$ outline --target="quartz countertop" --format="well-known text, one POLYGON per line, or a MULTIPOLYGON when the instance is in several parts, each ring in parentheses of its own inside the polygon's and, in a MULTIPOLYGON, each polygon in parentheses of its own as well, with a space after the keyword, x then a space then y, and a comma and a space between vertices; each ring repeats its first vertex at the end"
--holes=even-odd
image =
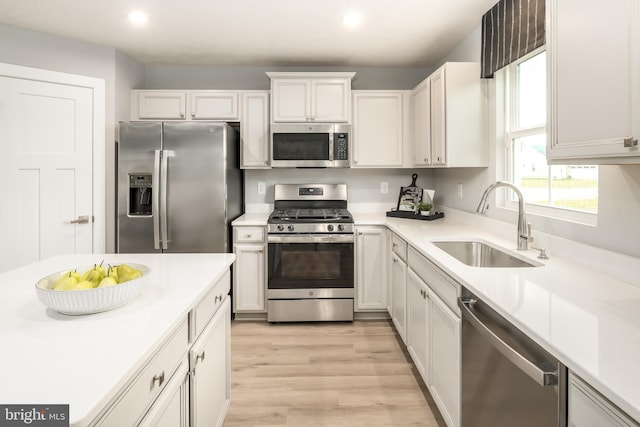
POLYGON ((0 388, 0 401, 4 404, 70 404, 70 426, 86 426, 143 364, 156 348, 187 316, 189 311, 224 274, 236 258, 233 254, 93 254, 57 256, 0 275, 0 341, 2 345, 0 376, 2 384, 0 388), (139 263, 150 267, 149 282, 133 301, 124 306, 107 312, 77 316, 62 315, 46 307, 39 301, 34 288, 39 279, 55 272, 98 263, 104 260, 104 264, 139 263))
MULTIPOLYGON (((640 372, 637 368, 640 354, 640 282, 631 283, 600 272, 599 264, 615 258, 626 272, 621 272, 624 277, 637 277, 638 259, 587 249, 590 255, 602 253, 602 257, 590 260, 594 268, 588 268, 550 251, 550 260, 538 260, 536 250, 516 251, 516 225, 503 223, 497 227, 506 229, 504 234, 466 221, 455 215, 432 221, 426 221, 386 217, 384 213, 352 212, 356 226, 379 225, 388 227, 461 284, 478 296, 633 418, 640 421, 640 372), (465 265, 435 246, 434 241, 478 239, 497 246, 515 255, 543 265, 529 268, 478 268, 465 265)), ((575 243, 575 251, 580 251, 583 245, 575 243)))

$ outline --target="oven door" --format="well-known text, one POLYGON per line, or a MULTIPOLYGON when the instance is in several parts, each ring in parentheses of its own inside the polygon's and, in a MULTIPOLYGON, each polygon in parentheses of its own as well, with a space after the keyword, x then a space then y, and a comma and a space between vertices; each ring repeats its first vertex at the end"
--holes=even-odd
POLYGON ((353 297, 354 279, 354 234, 335 235, 327 234, 310 234, 308 235, 268 235, 268 296, 279 298, 296 298, 303 297, 312 289, 315 297, 325 298, 346 297, 353 297))

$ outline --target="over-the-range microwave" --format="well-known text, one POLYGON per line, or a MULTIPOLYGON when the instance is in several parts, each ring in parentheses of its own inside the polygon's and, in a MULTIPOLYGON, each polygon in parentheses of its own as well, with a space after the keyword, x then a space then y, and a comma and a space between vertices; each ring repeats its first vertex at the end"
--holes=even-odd
POLYGON ((347 124, 272 124, 271 129, 271 167, 309 167, 346 168, 350 167, 349 156, 349 134, 351 130, 351 126, 347 124))

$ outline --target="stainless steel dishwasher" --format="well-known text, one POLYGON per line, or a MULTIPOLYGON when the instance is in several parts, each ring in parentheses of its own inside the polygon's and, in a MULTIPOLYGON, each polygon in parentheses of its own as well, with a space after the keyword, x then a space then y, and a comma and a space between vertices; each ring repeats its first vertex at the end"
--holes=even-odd
POLYGON ((458 302, 462 313, 461 427, 566 427, 567 369, 561 363, 469 291, 464 288, 458 302))

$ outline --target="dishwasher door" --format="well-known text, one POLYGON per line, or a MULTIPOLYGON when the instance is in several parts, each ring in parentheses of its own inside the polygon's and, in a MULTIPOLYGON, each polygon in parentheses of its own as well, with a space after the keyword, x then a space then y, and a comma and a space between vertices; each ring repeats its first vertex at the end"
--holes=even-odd
POLYGON ((565 366, 471 293, 465 289, 458 303, 462 312, 461 427, 566 427, 566 381, 567 371, 565 366))

